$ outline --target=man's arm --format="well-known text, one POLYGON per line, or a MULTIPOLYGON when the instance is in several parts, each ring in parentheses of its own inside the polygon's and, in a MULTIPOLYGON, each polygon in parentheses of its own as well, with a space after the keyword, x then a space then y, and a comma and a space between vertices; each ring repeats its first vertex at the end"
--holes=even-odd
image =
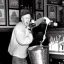
POLYGON ((44 18, 42 17, 38 19, 35 21, 36 26, 40 25, 43 21, 44 24, 44 18))
POLYGON ((18 26, 16 27, 15 27, 14 31, 16 39, 18 44, 23 45, 27 45, 31 43, 33 39, 33 38, 31 34, 29 36, 29 33, 26 37, 26 32, 25 34, 22 30, 22 27, 21 30, 18 26))
POLYGON ((42 17, 38 19, 35 21, 36 26, 40 25, 42 23, 46 23, 47 25, 51 22, 53 22, 47 17, 42 17))

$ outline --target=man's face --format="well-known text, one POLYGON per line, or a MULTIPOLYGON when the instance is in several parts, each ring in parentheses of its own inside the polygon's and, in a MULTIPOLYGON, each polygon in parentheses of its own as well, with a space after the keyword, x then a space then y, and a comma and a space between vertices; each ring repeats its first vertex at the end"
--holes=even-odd
POLYGON ((30 22, 31 17, 30 14, 27 14, 23 16, 22 15, 21 19, 25 26, 28 26, 30 22))

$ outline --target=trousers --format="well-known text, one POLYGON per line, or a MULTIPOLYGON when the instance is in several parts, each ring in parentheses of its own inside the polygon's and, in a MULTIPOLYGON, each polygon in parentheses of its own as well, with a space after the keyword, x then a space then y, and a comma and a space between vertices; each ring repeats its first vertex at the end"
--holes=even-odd
POLYGON ((13 56, 12 59, 12 64, 28 64, 26 58, 20 58, 13 56))

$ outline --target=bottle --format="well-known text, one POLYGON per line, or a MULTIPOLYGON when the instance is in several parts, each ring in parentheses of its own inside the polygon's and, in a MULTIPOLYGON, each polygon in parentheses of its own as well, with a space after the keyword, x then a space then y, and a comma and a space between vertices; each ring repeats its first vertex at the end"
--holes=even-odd
POLYGON ((48 25, 52 27, 57 27, 58 25, 58 23, 56 22, 52 22, 48 25))

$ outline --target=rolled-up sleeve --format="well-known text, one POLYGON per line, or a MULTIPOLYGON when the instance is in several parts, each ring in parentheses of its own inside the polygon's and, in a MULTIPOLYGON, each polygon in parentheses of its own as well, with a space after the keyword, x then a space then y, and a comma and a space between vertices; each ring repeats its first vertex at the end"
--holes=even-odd
POLYGON ((35 21, 36 25, 37 26, 42 23, 44 23, 44 18, 42 17, 40 18, 35 21))

